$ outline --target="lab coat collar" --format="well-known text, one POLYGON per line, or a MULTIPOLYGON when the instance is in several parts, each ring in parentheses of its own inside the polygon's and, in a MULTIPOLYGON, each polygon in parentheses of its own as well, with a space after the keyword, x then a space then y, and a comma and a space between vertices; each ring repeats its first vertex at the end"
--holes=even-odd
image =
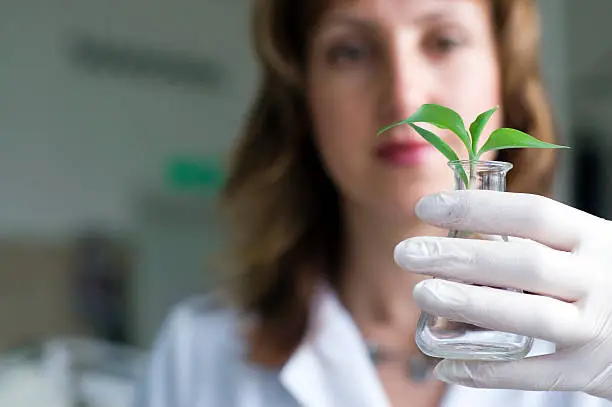
POLYGON ((305 338, 284 367, 281 373, 281 382, 304 407, 329 407, 333 406, 370 407, 389 407, 390 405, 378 377, 375 369, 369 358, 366 346, 352 319, 328 285, 321 284, 311 310, 311 322, 309 331, 305 338))
MULTIPOLYGON (((369 407, 390 407, 390 403, 382 386, 375 368, 369 357, 366 345, 352 318, 328 284, 321 284, 312 306, 310 328, 305 338, 282 369, 280 379, 287 390, 305 407, 330 407, 334 406, 369 407)), ((520 400, 524 395, 517 391, 507 390, 475 389, 461 386, 449 385, 440 407, 471 407, 478 404, 483 405, 512 406, 521 405, 520 400)), ((554 345, 537 339, 529 356, 539 355, 554 352, 554 345)))

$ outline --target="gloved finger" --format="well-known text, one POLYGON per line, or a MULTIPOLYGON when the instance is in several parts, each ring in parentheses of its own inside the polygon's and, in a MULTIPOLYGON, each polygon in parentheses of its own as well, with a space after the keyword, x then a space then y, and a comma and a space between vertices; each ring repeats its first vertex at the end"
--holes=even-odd
POLYGON ((434 373, 441 381, 478 388, 512 389, 532 391, 569 391, 580 390, 584 389, 584 383, 579 383, 575 375, 569 374, 564 366, 567 362, 561 353, 530 357, 516 361, 472 361, 444 360, 437 364, 434 373))
POLYGON ((581 267, 580 258, 569 252, 558 251, 543 245, 526 241, 501 242, 480 240, 428 237, 417 237, 405 240, 396 246, 394 256, 396 263, 407 271, 446 279, 505 288, 512 288, 574 301, 582 297, 588 290, 588 271, 581 267))
POLYGON ((572 251, 580 242, 582 238, 601 228, 601 219, 582 211, 546 197, 528 194, 478 190, 464 190, 460 191, 444 192, 424 197, 420 200, 415 209, 417 216, 424 221, 442 228, 449 228, 487 234, 507 235, 531 239, 559 250, 572 251))
POLYGON ((582 317, 579 308, 572 304, 545 296, 521 293, 488 287, 473 286, 439 279, 428 279, 418 283, 413 290, 413 296, 420 308, 427 313, 460 322, 468 323, 484 328, 535 337, 564 346, 570 346, 584 341, 583 335, 587 332, 582 326, 582 317))

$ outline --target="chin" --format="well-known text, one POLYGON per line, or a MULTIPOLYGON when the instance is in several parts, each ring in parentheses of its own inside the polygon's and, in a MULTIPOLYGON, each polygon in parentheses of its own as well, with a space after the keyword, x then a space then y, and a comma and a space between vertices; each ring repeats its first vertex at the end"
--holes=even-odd
POLYGON ((346 201, 375 217, 382 220, 386 219, 392 222, 402 222, 411 223, 415 218, 414 209, 419 200, 425 196, 454 188, 454 176, 452 171, 444 160, 432 155, 432 158, 422 165, 406 166, 391 166, 378 163, 374 166, 342 173, 337 171, 336 180, 344 181, 338 183, 346 201))
POLYGON ((371 203, 375 206, 377 211, 384 217, 388 217, 394 219, 409 219, 415 216, 414 209, 416 205, 422 197, 444 191, 453 189, 453 180, 451 180, 425 178, 416 180, 414 179, 401 185, 389 185, 385 192, 379 189, 378 193, 370 195, 375 199, 371 203))

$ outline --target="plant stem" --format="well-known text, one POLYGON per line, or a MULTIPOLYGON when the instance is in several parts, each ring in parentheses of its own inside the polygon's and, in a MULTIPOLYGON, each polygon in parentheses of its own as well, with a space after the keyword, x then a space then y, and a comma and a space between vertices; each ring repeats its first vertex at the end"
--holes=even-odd
POLYGON ((468 188, 466 189, 471 189, 474 183, 475 179, 475 164, 473 159, 470 160, 469 172, 469 176, 468 177, 469 181, 468 188))
POLYGON ((476 162, 478 159, 478 155, 472 152, 470 155, 469 163, 470 161, 469 169, 469 173, 468 177, 469 183, 466 187, 468 189, 472 189, 472 187, 477 187, 476 183, 477 179, 476 169, 475 166, 476 162))

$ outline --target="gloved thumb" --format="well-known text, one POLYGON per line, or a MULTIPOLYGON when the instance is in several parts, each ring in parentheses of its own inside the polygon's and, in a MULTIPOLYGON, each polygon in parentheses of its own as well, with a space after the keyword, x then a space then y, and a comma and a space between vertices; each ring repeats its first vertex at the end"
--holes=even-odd
MULTIPOLYGON (((556 354, 551 354, 526 358, 518 361, 473 361, 443 360, 436 366, 434 373, 440 381, 478 388, 487 388, 548 391, 563 391, 577 388, 578 384, 569 382, 564 373, 565 369, 560 367, 559 363, 563 358, 556 354)), ((573 377, 577 375, 567 375, 573 377)))

